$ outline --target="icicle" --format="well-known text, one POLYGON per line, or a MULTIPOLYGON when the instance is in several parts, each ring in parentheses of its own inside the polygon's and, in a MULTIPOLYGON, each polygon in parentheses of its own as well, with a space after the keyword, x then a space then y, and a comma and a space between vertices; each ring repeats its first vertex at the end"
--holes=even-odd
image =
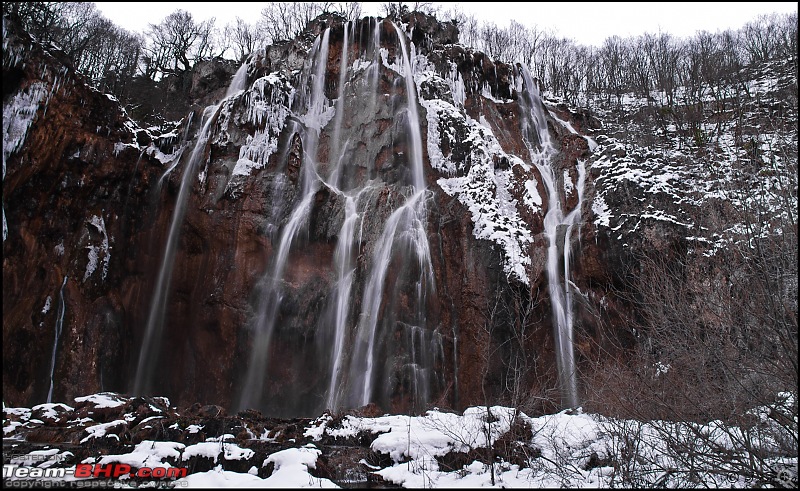
MULTIPOLYGON (((194 112, 190 112, 188 115, 188 119, 185 125, 182 139, 182 143, 178 152, 173 158, 173 163, 160 177, 157 183, 156 192, 159 192, 164 180, 178 165, 184 150, 188 144, 188 138, 189 130, 191 126, 194 114, 194 112)), ((201 127, 205 126, 205 122, 210 116, 210 111, 208 106, 204 111, 201 120, 201 127)))

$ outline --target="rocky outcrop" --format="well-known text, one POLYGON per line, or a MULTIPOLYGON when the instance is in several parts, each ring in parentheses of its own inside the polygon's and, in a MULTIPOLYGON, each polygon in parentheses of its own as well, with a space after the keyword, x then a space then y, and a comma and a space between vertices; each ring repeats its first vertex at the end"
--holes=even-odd
MULTIPOLYGON (((544 144, 532 131, 531 108, 520 99, 534 90, 520 67, 502 63, 456 44, 455 27, 416 13, 397 23, 369 17, 350 24, 335 15, 319 17, 299 39, 265 48, 247 60, 244 88, 227 94, 220 82, 232 79, 233 70, 218 64, 199 64, 192 77, 190 99, 210 106, 157 135, 136 127, 112 97, 91 90, 80 77, 9 25, 4 35, 4 153, 7 170, 2 198, 9 231, 4 243, 4 400, 16 406, 45 401, 52 380, 56 400, 100 390, 131 391, 141 363, 143 340, 153 334, 155 349, 144 357, 154 365, 148 387, 185 405, 200 401, 234 410, 250 387, 243 387, 261 341, 267 347, 256 406, 267 413, 286 416, 316 415, 333 402, 336 410, 363 404, 358 396, 331 397, 331 379, 353 393, 360 377, 358 346, 370 346, 364 359, 375 382, 366 400, 390 412, 420 411, 431 405, 460 408, 486 400, 515 401, 532 395, 543 411, 559 405, 553 318, 546 271, 548 239, 545 235, 548 189, 530 154, 544 144), (164 317, 153 322, 154 292, 161 276, 166 277, 164 317), (417 157, 421 162, 425 196, 414 202, 417 157), (306 218, 298 219, 309 182, 313 183, 306 218), (270 309, 271 328, 263 333, 260 311, 270 309), (352 240, 349 263, 340 261, 342 244, 352 240), (186 185, 185 212, 175 213, 186 185), (378 275, 380 255, 387 255, 384 276, 378 275), (374 314, 376 324, 371 332, 364 319, 374 314), (163 253, 174 239, 174 257, 163 253), (285 264, 277 265, 287 240, 285 264), (348 218, 358 223, 353 231, 345 227, 348 218), (347 303, 338 294, 348 285, 347 303), (286 235, 296 221, 299 233, 286 235)), ((582 184, 579 166, 590 158, 592 141, 583 136, 595 123, 588 117, 548 103, 545 129, 554 147, 553 167, 565 210, 579 209, 582 224, 573 235, 575 322, 578 365, 597 356, 590 340, 615 336, 598 326, 612 325, 622 306, 598 307, 612 276, 592 218, 593 173, 582 184)))
POLYGON ((4 399, 42 401, 48 394, 56 326, 62 326, 55 357, 56 393, 65 397, 85 388, 123 385, 131 330, 125 319, 128 306, 123 283, 137 272, 131 265, 139 247, 132 238, 148 218, 131 210, 146 210, 148 186, 157 175, 141 154, 138 129, 112 96, 92 90, 81 77, 55 55, 45 51, 4 18, 3 202, 4 216, 3 292, 4 376, 4 399))

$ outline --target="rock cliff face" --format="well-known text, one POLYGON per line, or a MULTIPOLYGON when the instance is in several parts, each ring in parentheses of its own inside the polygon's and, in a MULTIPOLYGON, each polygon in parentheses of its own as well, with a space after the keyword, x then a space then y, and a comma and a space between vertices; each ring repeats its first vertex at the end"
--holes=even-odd
POLYGON ((543 101, 524 67, 506 65, 457 44, 456 27, 414 13, 399 23, 369 17, 350 24, 333 15, 317 19, 299 39, 257 51, 230 80, 226 67, 202 66, 194 74, 191 96, 198 110, 162 131, 140 129, 113 98, 92 90, 69 67, 4 21, 4 266, 3 271, 4 401, 19 406, 106 390, 167 396, 179 404, 212 403, 234 410, 253 407, 275 416, 306 416, 373 403, 391 412, 420 411, 432 405, 459 408, 484 402, 544 395, 541 410, 569 403, 582 389, 568 372, 598 356, 589 341, 613 338, 620 308, 604 294, 613 280, 593 216, 594 176, 587 164, 596 143, 585 135, 596 121, 543 101))
POLYGON ((3 273, 4 397, 16 400, 42 400, 48 395, 51 370, 55 362, 55 393, 60 395, 103 385, 123 385, 125 373, 121 368, 129 354, 130 329, 126 320, 129 311, 124 284, 142 273, 135 258, 139 245, 133 241, 133 235, 144 226, 145 215, 127 210, 147 210, 147 189, 157 174, 144 162, 139 162, 139 147, 149 137, 127 118, 114 98, 92 90, 55 54, 43 51, 25 34, 3 21, 4 56, 3 63, 4 260, 3 273), (58 335, 58 346, 53 357, 53 341, 58 335))

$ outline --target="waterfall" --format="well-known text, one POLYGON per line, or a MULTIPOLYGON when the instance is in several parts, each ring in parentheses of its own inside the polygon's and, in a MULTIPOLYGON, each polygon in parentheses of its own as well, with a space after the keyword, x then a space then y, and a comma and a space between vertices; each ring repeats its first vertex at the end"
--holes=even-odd
MULTIPOLYGON (((407 100, 409 147, 412 182, 412 194, 388 218, 382 234, 375 246, 371 266, 361 304, 362 308, 350 371, 351 394, 350 403, 354 405, 365 405, 374 400, 377 381, 378 361, 382 358, 378 346, 379 317, 392 318, 381 312, 387 275, 393 257, 400 255, 401 269, 408 269, 412 253, 416 258, 420 276, 417 282, 416 311, 415 316, 408 325, 424 330, 425 320, 425 301, 428 286, 434 285, 429 245, 425 226, 427 221, 425 201, 426 197, 422 157, 422 140, 419 124, 415 83, 403 33, 393 24, 398 36, 402 58, 407 100)), ((414 370, 411 382, 412 387, 427 386, 424 370, 414 370)), ((410 342, 411 350, 429 350, 432 346, 419 346, 410 342)), ((428 392, 414 389, 414 397, 426 396, 428 392)), ((422 355, 411 353, 411 358, 416 361, 422 355)), ((415 405, 422 405, 426 400, 415 400, 415 405)), ((384 326, 393 327, 385 322, 384 326)))
MULTIPOLYGON (((417 100, 416 91, 411 62, 407 53, 404 35, 393 22, 393 26, 398 36, 403 57, 404 76, 408 106, 409 129, 411 138, 410 150, 411 150, 412 175, 414 190, 419 191, 425 190, 423 169, 422 140, 420 126, 420 122, 417 107, 417 100)), ((424 200, 422 204, 424 207, 424 200)))
POLYGON ((55 335, 51 359, 50 380, 50 384, 46 402, 51 404, 54 386, 54 374, 55 370, 57 349, 63 326, 63 321, 66 308, 64 297, 64 289, 68 279, 68 275, 65 275, 62 284, 59 295, 59 304, 56 323, 55 326, 55 335))
POLYGON ((349 46, 349 31, 354 24, 349 22, 345 24, 340 72, 332 144, 337 151, 331 151, 330 156, 337 158, 328 183, 329 188, 345 198, 344 218, 338 237, 334 258, 336 275, 336 287, 335 302, 332 309, 332 318, 326 319, 329 324, 321 329, 333 330, 333 349, 331 355, 329 379, 326 401, 326 408, 337 409, 341 402, 342 391, 340 386, 344 359, 352 289, 356 273, 356 266, 354 262, 355 247, 361 243, 361 228, 356 238, 356 226, 362 221, 357 209, 361 189, 356 197, 347 195, 339 188, 341 177, 344 173, 343 161, 347 148, 347 142, 341 143, 341 132, 344 114, 345 87, 347 79, 349 46))
POLYGON ((371 113, 375 112, 377 99, 378 87, 378 82, 381 64, 380 49, 380 31, 382 23, 378 18, 374 18, 375 22, 375 26, 373 32, 373 49, 372 62, 370 66, 369 80, 371 89, 370 94, 369 112, 371 113))
POLYGON ((308 216, 311 206, 311 202, 315 193, 311 192, 304 197, 293 211, 289 221, 282 231, 279 245, 271 275, 262 280, 263 288, 266 292, 258 304, 258 308, 253 325, 254 342, 239 403, 239 408, 244 409, 254 407, 259 404, 262 396, 266 370, 269 359, 269 351, 278 311, 283 296, 281 282, 292 242, 308 216))
MULTIPOLYGON (((380 40, 381 22, 376 21, 372 28, 371 59, 365 72, 351 71, 368 63, 362 58, 351 66, 351 44, 356 38, 353 23, 344 24, 336 101, 327 101, 324 90, 330 33, 328 28, 315 39, 309 59, 300 75, 300 86, 292 109, 303 144, 302 185, 286 223, 280 230, 271 262, 256 289, 258 297, 251 327, 252 345, 238 400, 238 409, 255 408, 280 411, 289 402, 263 401, 276 367, 270 365, 283 298, 287 295, 285 277, 294 242, 309 219, 319 189, 323 187, 340 203, 342 220, 332 257, 331 280, 325 309, 317 322, 315 340, 320 356, 316 362, 322 370, 317 378, 318 404, 334 409, 364 405, 380 398, 378 387, 390 387, 392 364, 396 364, 416 408, 422 408, 429 398, 435 360, 441 356, 441 336, 426 327, 426 302, 434 287, 433 271, 427 235, 426 191, 424 182, 422 141, 417 103, 416 86, 404 34, 395 26, 399 38, 397 66, 403 67, 396 82, 405 83, 407 152, 408 180, 399 184, 400 193, 375 177, 369 163, 363 179, 348 157, 350 141, 370 119, 354 119, 361 122, 354 126, 348 111, 377 113, 378 83, 382 67, 380 40), (402 201, 388 209, 380 235, 371 241, 371 254, 360 255, 365 215, 376 212, 368 208, 378 194, 399 197, 402 201), (395 329, 403 330, 401 343, 388 343, 395 329), (327 162, 319 162, 317 154, 326 155, 319 147, 321 139, 327 146, 327 162), (396 306, 393 297, 404 294, 408 305, 396 306), (350 84, 350 77, 363 72, 361 85, 350 84), (328 138, 320 138, 324 130, 328 138)), ((355 50, 357 56, 369 57, 369 50, 355 50)))
POLYGON ((345 216, 338 240, 335 256, 337 278, 334 316, 333 320, 334 340, 326 405, 330 409, 338 409, 340 402, 341 391, 339 384, 341 379, 341 375, 348 324, 348 318, 352 288, 356 273, 353 259, 355 246, 361 242, 361 231, 359 230, 357 241, 355 236, 356 226, 360 221, 360 216, 357 211, 357 204, 354 198, 347 196, 345 203, 345 216))
POLYGON ((372 398, 375 381, 373 377, 376 361, 376 339, 380 307, 382 302, 386 276, 392 259, 396 238, 401 235, 407 238, 415 231, 423 233, 417 235, 416 252, 420 262, 422 271, 430 271, 430 255, 423 224, 418 220, 417 213, 420 203, 424 198, 424 189, 413 194, 409 200, 392 213, 376 246, 372 261, 372 269, 365 288, 362 303, 361 321, 351 369, 351 380, 354 384, 356 398, 351 403, 365 406, 372 398))
MULTIPOLYGON (((225 94, 224 100, 247 88, 247 75, 248 65, 245 61, 239 68, 232 79, 225 94)), ((222 102, 220 102, 217 107, 221 106, 222 102)))
POLYGON ((529 148, 531 159, 542 177, 548 196, 548 208, 544 220, 544 233, 548 240, 547 263, 548 290, 550 295, 553 313, 555 346, 559 381, 565 405, 569 407, 578 407, 577 378, 573 342, 573 313, 570 282, 570 241, 573 228, 580 223, 585 177, 585 162, 579 161, 577 186, 578 202, 575 208, 565 215, 562 202, 557 171, 554 165, 554 150, 549 134, 543 106, 538 89, 527 69, 523 65, 521 71, 524 84, 520 100, 526 110, 523 120, 523 135, 529 148), (558 266, 563 262, 563 269, 558 266))
POLYGON ((347 78, 349 43, 349 35, 351 24, 349 21, 344 28, 344 34, 342 52, 339 70, 338 92, 338 96, 336 104, 334 124, 330 156, 330 163, 333 167, 330 173, 329 181, 329 185, 335 188, 339 188, 339 179, 341 175, 340 167, 342 158, 346 150, 346 143, 342 145, 341 138, 341 128, 343 120, 344 110, 344 90, 347 78), (337 157, 334 162, 333 156, 337 157))
MULTIPOLYGON (((132 390, 134 394, 142 395, 150 391, 153 376, 159 356, 159 347, 169 296, 169 289, 178 241, 196 169, 203 158, 213 125, 223 103, 227 98, 245 88, 247 66, 246 62, 239 69, 234 76, 226 94, 226 98, 216 105, 206 107, 201 122, 202 127, 193 151, 185 167, 169 230, 168 237, 152 297, 149 314, 139 355, 136 373, 132 390)), ((171 166, 162 176, 158 183, 175 167, 171 166)))
POLYGON ((280 235, 278 250, 274 257, 272 268, 268 268, 260 283, 263 294, 256 307, 256 314, 251 325, 253 340, 243 386, 239 397, 238 408, 245 409, 260 406, 265 384, 270 351, 275 325, 283 294, 282 289, 283 274, 292 244, 310 214, 313 199, 319 187, 320 181, 316 168, 316 156, 320 133, 325 124, 325 97, 324 93, 325 75, 328 55, 330 28, 315 40, 312 50, 315 54, 311 69, 311 92, 301 97, 301 102, 307 102, 307 109, 304 115, 300 118, 306 129, 303 140, 304 156, 302 166, 301 189, 300 197, 280 235))

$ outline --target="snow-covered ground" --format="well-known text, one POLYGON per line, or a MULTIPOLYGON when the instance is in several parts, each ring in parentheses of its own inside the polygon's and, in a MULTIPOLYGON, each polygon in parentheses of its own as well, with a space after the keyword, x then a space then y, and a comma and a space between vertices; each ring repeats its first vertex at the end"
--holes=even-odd
MULTIPOLYGON (((192 444, 150 440, 119 445, 119 434, 137 418, 126 410, 132 401, 140 407, 142 399, 111 393, 102 393, 76 399, 76 406, 111 421, 101 423, 90 418, 76 419, 77 408, 61 403, 39 405, 29 409, 4 407, 4 465, 42 468, 63 467, 74 470, 76 464, 125 464, 136 470, 145 467, 188 467, 188 476, 175 480, 165 480, 160 483, 171 487, 335 487, 354 484, 345 480, 336 481, 329 468, 333 460, 320 467, 319 460, 342 448, 361 449, 378 458, 356 462, 361 474, 371 474, 379 485, 400 485, 404 487, 692 487, 790 487, 797 483, 797 456, 786 451, 787 442, 797 442, 797 394, 780 393, 771 406, 752 409, 753 425, 747 428, 731 427, 718 420, 707 424, 622 420, 576 410, 535 417, 505 406, 471 407, 460 414, 433 409, 420 416, 386 415, 378 417, 336 416, 326 413, 313 420, 302 420, 302 437, 289 439, 281 450, 264 452, 262 445, 274 445, 275 439, 267 427, 261 437, 205 434, 204 441, 192 444), (23 441, 43 428, 80 429, 82 450, 69 443, 37 445, 33 451, 23 441), (209 470, 194 472, 198 458, 213 462, 209 470)), ((170 404, 162 397, 149 407, 175 429, 183 427, 188 434, 196 435, 204 426, 187 425, 191 417, 178 415, 177 408, 157 409, 170 404)), ((121 487, 143 486, 142 480, 120 479, 112 484, 121 487)), ((140 420, 139 425, 154 421, 152 416, 140 420)), ((335 475, 346 475, 345 469, 336 469, 335 475)), ((68 481, 85 481, 68 475, 68 481)), ((4 481, 20 480, 4 475, 4 481)))

